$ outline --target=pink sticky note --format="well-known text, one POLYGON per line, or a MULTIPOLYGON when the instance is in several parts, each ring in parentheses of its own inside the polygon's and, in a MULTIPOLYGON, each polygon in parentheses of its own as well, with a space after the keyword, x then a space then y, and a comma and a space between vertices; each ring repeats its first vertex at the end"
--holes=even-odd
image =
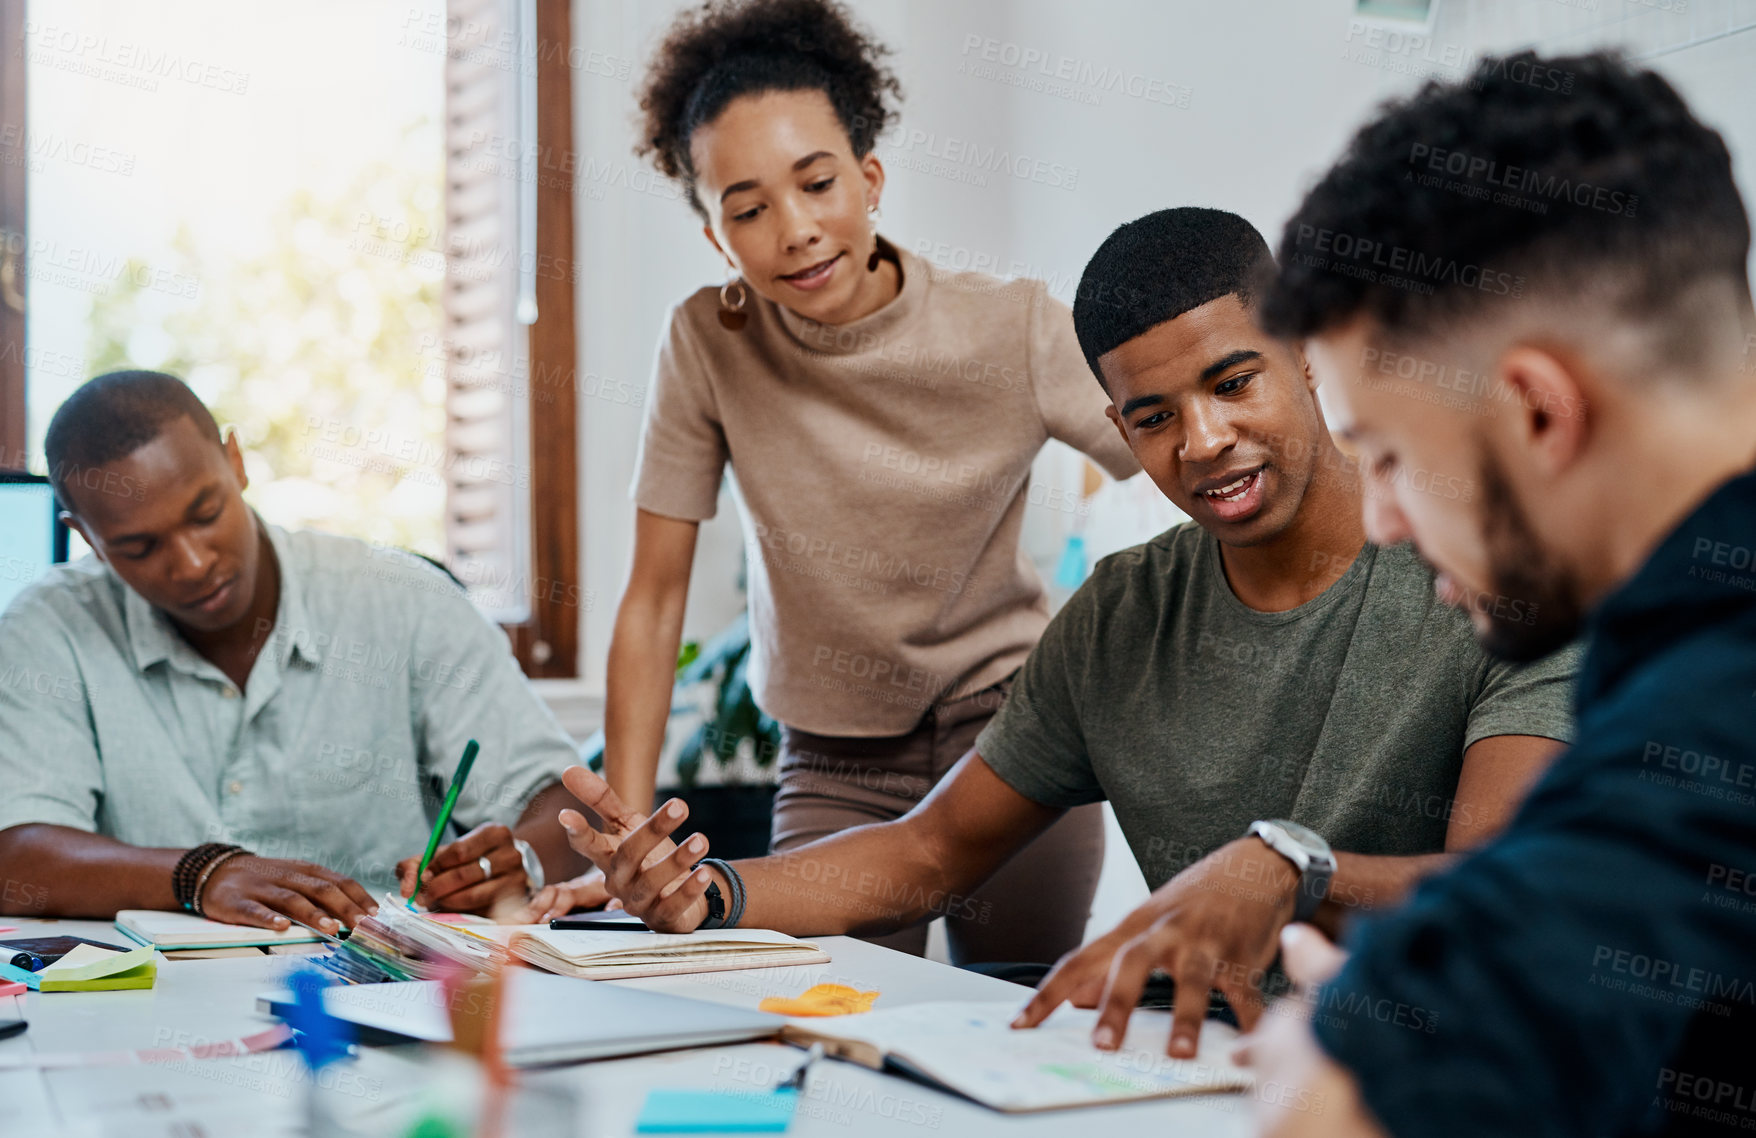
POLYGON ((27 985, 21 982, 0 982, 0 998, 25 994, 30 990, 27 985))

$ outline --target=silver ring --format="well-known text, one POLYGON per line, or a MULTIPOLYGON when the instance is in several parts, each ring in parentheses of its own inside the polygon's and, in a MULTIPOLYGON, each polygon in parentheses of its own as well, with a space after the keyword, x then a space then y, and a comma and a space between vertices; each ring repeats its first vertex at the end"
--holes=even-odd
POLYGON ((493 876, 493 870, 489 858, 485 855, 477 859, 477 863, 483 873, 483 881, 487 880, 493 876))

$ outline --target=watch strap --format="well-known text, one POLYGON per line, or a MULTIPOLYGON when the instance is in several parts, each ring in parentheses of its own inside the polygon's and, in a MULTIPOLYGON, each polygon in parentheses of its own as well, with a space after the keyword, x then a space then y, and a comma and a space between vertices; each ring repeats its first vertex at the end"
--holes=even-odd
POLYGON ((1294 921, 1307 921, 1313 917, 1327 897, 1336 867, 1332 850, 1320 836, 1301 826, 1322 848, 1312 849, 1287 830, 1288 825, 1275 820, 1258 820, 1251 825, 1248 833, 1259 838, 1270 848, 1292 863, 1299 875, 1299 880, 1295 893, 1294 921))
POLYGON ((513 844, 520 854, 524 871, 527 878, 527 890, 533 894, 542 889, 546 883, 546 876, 541 860, 529 842, 522 839, 513 838, 513 844))
POLYGON ((708 908, 707 916, 696 929, 703 931, 711 931, 726 927, 726 907, 724 898, 716 882, 710 882, 703 895, 708 908))
POLYGON ((709 917, 697 928, 705 930, 738 927, 745 908, 745 893, 742 878, 728 862, 722 859, 709 857, 696 862, 695 869, 705 864, 718 871, 726 882, 731 892, 729 900, 720 892, 717 882, 710 882, 704 895, 709 907, 709 917))
POLYGON ((1295 921, 1309 921, 1316 913, 1328 895, 1334 871, 1333 859, 1314 858, 1301 873, 1297 892, 1293 917, 1295 921))

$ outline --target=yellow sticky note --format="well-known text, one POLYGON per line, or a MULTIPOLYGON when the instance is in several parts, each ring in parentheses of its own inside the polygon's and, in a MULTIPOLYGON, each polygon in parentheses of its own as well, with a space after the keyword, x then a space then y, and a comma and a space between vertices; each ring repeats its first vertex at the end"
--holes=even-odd
POLYGON ((151 988, 156 980, 156 965, 153 946, 144 945, 127 952, 117 952, 89 944, 80 944, 60 959, 47 966, 38 973, 41 991, 91 991, 151 988))
POLYGON ((869 1012, 881 993, 877 991, 862 992, 847 986, 832 984, 819 984, 808 989, 797 997, 767 997, 760 1002, 759 1010, 788 1016, 834 1016, 869 1012))

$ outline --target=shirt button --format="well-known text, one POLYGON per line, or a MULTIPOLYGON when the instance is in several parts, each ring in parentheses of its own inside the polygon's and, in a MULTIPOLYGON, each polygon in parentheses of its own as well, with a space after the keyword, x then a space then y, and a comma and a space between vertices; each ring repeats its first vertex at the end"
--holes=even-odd
POLYGON ((233 699, 238 697, 238 691, 233 687, 228 685, 222 689, 224 698, 233 699))
POLYGON ((234 780, 229 784, 228 789, 231 794, 235 795, 241 793, 243 786, 241 781, 234 780))

